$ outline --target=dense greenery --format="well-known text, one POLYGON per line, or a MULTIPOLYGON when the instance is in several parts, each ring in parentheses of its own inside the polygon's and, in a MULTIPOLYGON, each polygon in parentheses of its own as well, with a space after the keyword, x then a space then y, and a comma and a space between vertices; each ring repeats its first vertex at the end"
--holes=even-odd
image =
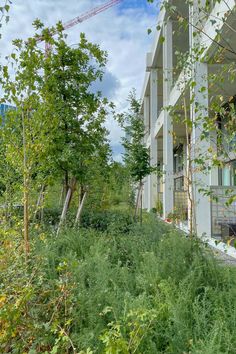
MULTIPOLYGON (((236 291, 235 270, 217 264, 210 251, 197 240, 187 238, 175 229, 158 221, 154 214, 144 214, 144 224, 139 226, 131 215, 134 205, 134 195, 130 191, 131 179, 138 184, 141 198, 142 179, 155 170, 150 165, 148 151, 143 142, 144 128, 140 113, 140 106, 134 95, 130 96, 130 111, 122 117, 127 135, 124 140, 126 166, 110 161, 110 149, 104 124, 108 111, 114 106, 98 93, 93 93, 91 87, 94 82, 102 78, 106 62, 106 54, 98 46, 87 41, 85 35, 81 34, 77 49, 67 46, 61 22, 54 28, 46 29, 38 19, 33 23, 37 33, 25 42, 20 40, 14 41, 15 50, 9 58, 9 65, 0 67, 2 73, 1 82, 3 91, 0 101, 13 104, 16 108, 9 111, 0 130, 0 199, 0 353, 27 354, 112 353, 182 353, 195 354, 236 353, 235 325, 236 291), (44 55, 36 44, 40 37, 53 47, 44 55), (59 192, 62 179, 64 188, 59 192), (21 241, 24 233, 25 244, 21 241)), ((0 8, 3 17, 7 21, 10 1, 0 8)))
POLYGON ((125 149, 124 160, 130 172, 131 176, 136 183, 142 183, 144 177, 150 174, 154 169, 150 166, 150 162, 149 151, 144 142, 144 138, 146 134, 145 127, 142 115, 140 113, 140 102, 137 100, 135 91, 131 91, 128 98, 129 104, 130 105, 128 113, 120 116, 119 119, 125 133, 125 137, 123 139, 123 145, 125 149))
POLYGON ((55 239, 55 235, 47 236, 38 230, 39 234, 32 242, 32 254, 27 269, 21 252, 19 235, 10 232, 3 237, 0 259, 1 288, 0 307, 0 351, 6 353, 178 353, 235 353, 235 327, 236 287, 234 270, 217 265, 209 251, 195 240, 189 240, 172 228, 157 221, 154 216, 148 215, 142 226, 126 221, 126 231, 124 226, 127 215, 120 212, 115 219, 114 213, 101 232, 101 227, 87 218, 87 228, 69 229, 55 239), (6 247, 12 251, 7 255, 4 251, 6 247))
POLYGON ((141 112, 141 104, 137 99, 135 90, 132 90, 129 95, 128 99, 129 105, 129 110, 123 114, 118 115, 118 120, 122 127, 125 135, 122 139, 122 144, 125 150, 124 157, 124 162, 126 166, 130 176, 130 178, 133 183, 133 189, 137 188, 138 191, 137 194, 135 210, 135 217, 137 216, 138 206, 141 212, 140 219, 142 223, 142 196, 143 182, 144 178, 152 173, 157 172, 157 166, 152 166, 150 159, 150 154, 149 149, 146 145, 144 140, 146 134, 144 121, 141 112))

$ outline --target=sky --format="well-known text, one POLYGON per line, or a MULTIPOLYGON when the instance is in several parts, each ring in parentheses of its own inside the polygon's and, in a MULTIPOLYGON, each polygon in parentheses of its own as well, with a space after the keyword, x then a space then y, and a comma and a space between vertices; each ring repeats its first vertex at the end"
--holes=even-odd
MULTIPOLYGON (((147 0, 123 0, 121 3, 109 9, 66 31, 68 44, 75 45, 79 42, 80 33, 84 32, 89 40, 100 45, 102 49, 108 51, 108 61, 105 76, 102 84, 97 85, 97 88, 102 91, 104 95, 114 102, 118 112, 124 111, 128 107, 127 96, 132 88, 137 89, 137 96, 140 96, 145 74, 145 66, 146 54, 150 49, 154 34, 148 35, 146 29, 151 28, 155 29, 155 25, 157 16, 157 10, 154 6, 147 3, 147 0)), ((105 3, 109 0, 18 0, 13 0, 10 11, 10 22, 2 29, 2 38, 0 44, 0 53, 3 58, 11 52, 11 41, 16 38, 20 38, 25 39, 33 34, 33 29, 31 25, 35 18, 39 18, 46 26, 51 26, 59 21, 66 22, 82 14, 95 7, 105 3)), ((110 138, 114 159, 121 161, 122 148, 120 143, 122 132, 120 128, 111 116, 105 125, 110 132, 110 138)))

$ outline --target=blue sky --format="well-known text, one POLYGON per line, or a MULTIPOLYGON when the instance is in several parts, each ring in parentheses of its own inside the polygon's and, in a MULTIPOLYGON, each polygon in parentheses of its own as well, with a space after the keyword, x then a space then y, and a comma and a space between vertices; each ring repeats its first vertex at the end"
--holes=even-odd
POLYGON ((141 8, 148 12, 151 12, 153 7, 152 5, 145 0, 123 0, 119 6, 122 9, 133 8, 141 8))
MULTIPOLYGON (((72 45, 78 43, 80 32, 84 32, 89 40, 99 44, 103 50, 107 50, 108 54, 108 62, 103 84, 99 87, 104 93, 110 99, 115 103, 118 111, 124 111, 127 107, 127 97, 129 92, 133 87, 137 89, 138 96, 140 95, 145 73, 145 66, 146 52, 150 50, 153 38, 147 34, 148 27, 155 28, 157 14, 157 10, 153 5, 147 4, 146 0, 124 0, 119 4, 100 14, 78 25, 67 32, 68 36, 68 43, 72 45)), ((78 16, 98 5, 106 3, 107 0, 23 0, 13 2, 10 12, 10 21, 3 31, 3 36, 1 40, 1 52, 2 58, 11 52, 11 41, 16 38, 26 38, 33 34, 32 23, 35 18, 39 18, 48 26, 54 25, 59 20, 65 22, 78 16)), ((110 138, 116 160, 121 158, 120 139, 122 134, 121 130, 111 117, 109 117, 106 125, 110 132, 110 138)))

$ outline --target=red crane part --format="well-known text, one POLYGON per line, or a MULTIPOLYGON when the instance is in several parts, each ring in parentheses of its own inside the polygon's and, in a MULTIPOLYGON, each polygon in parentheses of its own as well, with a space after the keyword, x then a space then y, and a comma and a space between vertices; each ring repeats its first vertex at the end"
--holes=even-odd
POLYGON ((63 28, 66 29, 70 28, 74 26, 79 23, 81 23, 86 20, 100 13, 117 4, 123 1, 124 0, 112 0, 100 6, 98 6, 93 9, 89 11, 88 11, 82 15, 77 17, 74 19, 69 21, 64 24, 63 23, 63 28))
MULTIPOLYGON (((88 11, 82 15, 75 18, 74 19, 67 22, 62 25, 64 30, 68 29, 96 15, 108 9, 113 6, 118 4, 122 2, 124 0, 110 0, 110 1, 100 6, 98 6, 89 11, 88 11)), ((37 42, 41 42, 45 40, 41 37, 40 36, 37 40, 37 42)), ((46 47, 46 51, 50 49, 50 45, 46 43, 45 45, 46 47)), ((54 36, 56 34, 56 30, 55 32, 51 33, 51 36, 54 36)))

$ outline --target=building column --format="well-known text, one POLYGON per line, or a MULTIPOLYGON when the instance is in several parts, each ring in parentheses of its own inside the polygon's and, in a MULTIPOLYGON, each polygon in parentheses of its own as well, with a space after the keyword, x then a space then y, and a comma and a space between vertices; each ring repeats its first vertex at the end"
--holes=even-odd
MULTIPOLYGON (((149 96, 145 96, 144 99, 144 126, 145 132, 144 143, 147 144, 147 140, 149 136, 149 132, 150 128, 149 124, 150 120, 150 98, 149 96)), ((143 184, 144 182, 143 193, 143 208, 145 209, 149 209, 149 187, 150 181, 148 177, 148 176, 144 179, 143 184)))
POLYGON ((209 154, 207 152, 210 147, 210 140, 201 139, 202 131, 204 130, 203 123, 203 118, 208 115, 208 85, 207 74, 208 72, 206 63, 202 63, 196 62, 193 72, 196 84, 192 90, 191 94, 193 102, 190 108, 190 115, 193 125, 191 144, 192 148, 192 172, 193 194, 193 200, 195 215, 196 231, 199 236, 205 234, 210 237, 211 235, 211 206, 209 197, 205 196, 198 190, 208 188, 211 181, 210 172, 201 171, 199 164, 194 164, 194 160, 199 157, 206 156, 209 154), (202 90, 203 86, 205 90, 202 90))
MULTIPOLYGON (((193 59, 192 70, 192 78, 195 85, 191 85, 190 96, 191 105, 190 106, 190 118, 193 123, 191 142, 192 168, 192 182, 193 186, 192 190, 193 194, 194 216, 197 235, 202 236, 203 234, 209 237, 211 236, 211 205, 209 197, 203 195, 200 189, 205 189, 209 187, 211 180, 210 172, 206 172, 201 169, 199 165, 194 163, 194 160, 199 157, 208 156, 207 152, 211 145, 210 139, 201 139, 201 135, 204 130, 203 122, 204 118, 208 116, 208 107, 209 103, 208 92, 208 68, 207 64, 193 59)), ((190 52, 194 57, 195 53, 194 48, 201 48, 199 41, 200 33, 196 33, 196 30, 194 26, 190 26, 190 52)), ((198 9, 199 4, 194 2, 192 6, 190 6, 190 20, 194 24, 198 24, 201 15, 198 9)))
POLYGON ((145 144, 147 141, 147 139, 149 135, 150 128, 149 124, 150 120, 150 98, 149 96, 145 96, 144 99, 144 120, 145 136, 145 144))
POLYGON ((212 168, 211 167, 210 178, 210 186, 218 186, 219 184, 219 169, 216 167, 212 168))
MULTIPOLYGON (((174 196, 173 163, 173 132, 172 119, 168 111, 164 110, 163 140, 163 173, 164 171, 163 180, 163 215, 166 219, 169 213, 173 212, 174 208, 174 196)), ((173 76, 173 57, 172 34, 172 22, 168 19, 164 26, 163 31, 163 35, 165 39, 163 45, 163 99, 164 107, 168 106, 170 94, 172 86, 173 76)))
MULTIPOLYGON (((158 74, 156 69, 151 69, 150 76, 150 135, 151 139, 150 150, 150 165, 152 166, 156 166, 157 164, 157 140, 155 139, 154 132, 155 124, 157 119, 158 101, 157 89, 158 81, 157 83, 158 78, 158 74)), ((148 205, 148 209, 150 210, 155 207, 156 207, 157 193, 157 177, 156 173, 152 173, 148 178, 149 182, 149 189, 148 198, 149 202, 148 205)))
POLYGON ((148 209, 148 182, 147 178, 148 177, 144 178, 143 183, 143 209, 148 209))

